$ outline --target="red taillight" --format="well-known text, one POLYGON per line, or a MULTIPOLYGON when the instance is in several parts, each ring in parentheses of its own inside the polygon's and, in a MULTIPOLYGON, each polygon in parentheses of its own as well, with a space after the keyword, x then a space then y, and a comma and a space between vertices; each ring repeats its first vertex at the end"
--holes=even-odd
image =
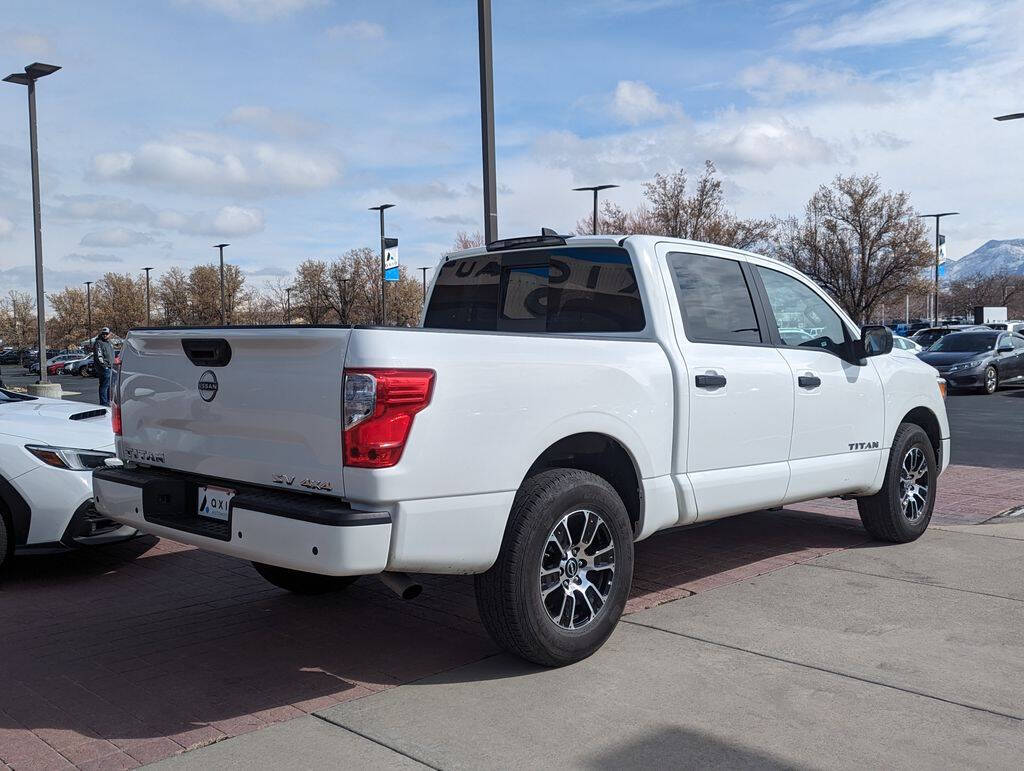
POLYGON ((364 468, 384 468, 394 466, 400 459, 410 432, 414 416, 430 403, 435 373, 430 370, 398 369, 346 369, 344 375, 343 418, 343 465, 364 468))
POLYGON ((112 429, 115 436, 122 436, 121 397, 120 399, 121 376, 121 366, 119 358, 116 363, 116 368, 115 373, 116 381, 113 386, 113 393, 111 415, 112 425, 112 429))

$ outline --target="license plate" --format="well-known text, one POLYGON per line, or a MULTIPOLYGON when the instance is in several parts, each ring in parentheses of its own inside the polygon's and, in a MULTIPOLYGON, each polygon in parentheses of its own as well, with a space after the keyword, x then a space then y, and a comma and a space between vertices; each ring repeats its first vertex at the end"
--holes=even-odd
POLYGON ((235 494, 235 490, 212 486, 199 486, 197 497, 197 515, 221 521, 229 521, 231 499, 235 494))

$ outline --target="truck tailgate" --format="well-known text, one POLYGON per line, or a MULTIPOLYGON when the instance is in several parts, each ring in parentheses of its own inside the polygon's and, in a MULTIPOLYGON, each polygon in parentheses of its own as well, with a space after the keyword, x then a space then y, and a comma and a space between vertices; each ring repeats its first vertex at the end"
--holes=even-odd
POLYGON ((122 435, 117 444, 121 459, 228 480, 343 496, 342 439, 340 430, 343 368, 351 329, 341 328, 262 328, 254 329, 135 330, 128 337, 122 352, 120 390, 122 435))

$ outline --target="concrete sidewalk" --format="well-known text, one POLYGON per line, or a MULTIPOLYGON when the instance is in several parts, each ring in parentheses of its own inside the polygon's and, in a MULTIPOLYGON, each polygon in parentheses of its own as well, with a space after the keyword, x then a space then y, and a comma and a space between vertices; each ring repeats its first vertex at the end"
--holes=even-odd
POLYGON ((163 765, 187 768, 267 766, 300 767, 328 763, 357 767, 501 768, 513 765, 544 768, 701 767, 892 767, 896 768, 993 767, 1019 768, 1024 752, 1024 541, 1024 521, 932 529, 919 542, 903 546, 861 545, 639 612, 625 618, 607 645, 590 660, 558 670, 541 670, 502 654, 170 759, 163 765))

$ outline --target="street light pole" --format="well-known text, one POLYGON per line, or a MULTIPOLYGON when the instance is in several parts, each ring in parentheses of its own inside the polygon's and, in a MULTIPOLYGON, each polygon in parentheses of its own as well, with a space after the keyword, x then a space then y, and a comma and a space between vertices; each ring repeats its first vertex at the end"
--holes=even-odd
POLYGON ((85 284, 87 288, 87 320, 88 334, 91 335, 93 330, 92 328, 91 305, 91 285, 94 281, 86 281, 85 284))
POLYGON ((423 300, 424 304, 426 301, 426 273, 430 268, 429 266, 425 266, 418 269, 422 272, 423 300))
POLYGON ((925 214, 919 215, 920 218, 935 217, 935 255, 934 288, 933 325, 938 326, 938 322, 939 282, 940 229, 940 221, 941 217, 958 215, 960 212, 941 212, 943 213, 925 214))
POLYGON ((294 291, 295 287, 288 287, 284 290, 286 291, 286 315, 285 324, 290 326, 291 322, 290 294, 294 291))
POLYGON ((23 73, 13 73, 2 80, 6 82, 27 86, 28 98, 31 167, 32 186, 37 307, 37 323, 40 370, 39 384, 45 385, 49 382, 46 364, 45 301, 41 236, 41 212, 36 111, 35 81, 62 69, 58 66, 36 62, 25 67, 23 73))
POLYGON ((381 281, 380 298, 380 318, 379 322, 382 326, 386 324, 385 291, 386 284, 385 279, 386 268, 385 267, 385 236, 384 213, 386 209, 393 208, 395 204, 388 203, 369 208, 369 210, 378 211, 380 220, 380 277, 381 281))
POLYGON ((574 191, 593 191, 593 209, 592 232, 596 236, 599 232, 598 191, 619 187, 613 183, 594 186, 573 188, 574 191))
POLYGON ((154 268, 150 267, 144 267, 143 269, 146 275, 146 318, 147 326, 151 326, 150 299, 150 271, 154 268))
POLYGON ((498 229, 496 191, 495 133, 494 122, 493 71, 493 55, 491 25, 491 0, 478 0, 479 69, 480 74, 482 152, 484 211, 484 239, 486 244, 497 240, 498 229))
POLYGON ((225 303, 224 259, 223 256, 223 249, 231 244, 217 244, 213 247, 219 249, 220 267, 220 326, 226 326, 225 303))

